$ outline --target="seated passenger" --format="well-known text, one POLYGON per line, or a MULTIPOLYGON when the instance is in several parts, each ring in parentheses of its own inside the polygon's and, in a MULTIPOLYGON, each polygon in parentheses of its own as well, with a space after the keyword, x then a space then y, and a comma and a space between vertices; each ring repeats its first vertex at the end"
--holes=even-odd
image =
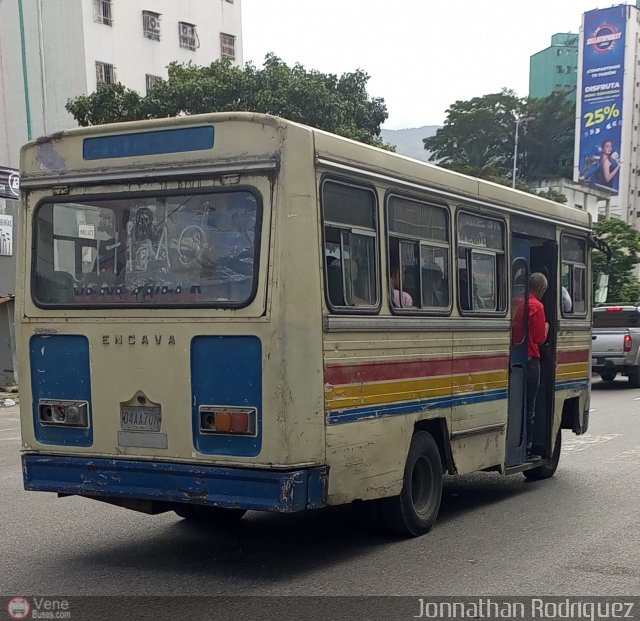
POLYGON ((390 269, 390 273, 392 288, 392 304, 394 308, 409 308, 413 306, 413 300, 410 294, 402 290, 402 280, 400 274, 400 269, 399 264, 392 260, 390 269))

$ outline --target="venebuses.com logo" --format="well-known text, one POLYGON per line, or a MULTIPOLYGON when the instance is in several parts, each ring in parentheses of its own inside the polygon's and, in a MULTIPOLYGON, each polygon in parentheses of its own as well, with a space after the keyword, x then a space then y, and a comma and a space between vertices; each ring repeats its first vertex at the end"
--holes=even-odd
POLYGON ((27 619, 66 620, 71 619, 70 605, 68 600, 63 598, 41 597, 33 597, 29 598, 22 596, 15 596, 8 601, 6 608, 9 619, 19 621, 27 619))
POLYGON ((29 602, 25 597, 19 596, 15 596, 7 603, 7 611, 10 619, 22 620, 27 618, 31 609, 29 602))

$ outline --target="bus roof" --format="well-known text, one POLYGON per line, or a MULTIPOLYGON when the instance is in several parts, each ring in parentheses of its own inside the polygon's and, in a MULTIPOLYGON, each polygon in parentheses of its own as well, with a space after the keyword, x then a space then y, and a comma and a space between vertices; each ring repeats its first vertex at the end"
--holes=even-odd
MULTIPOLYGON (((402 178, 406 186, 429 190, 445 197, 464 195, 478 204, 513 206, 520 212, 528 212, 583 228, 589 228, 592 220, 587 212, 498 184, 465 175, 372 146, 270 115, 247 112, 223 112, 84 127, 42 137, 23 146, 21 153, 21 186, 26 189, 36 184, 64 184, 67 177, 76 173, 122 170, 162 163, 175 168, 177 164, 185 165, 217 159, 221 151, 216 148, 216 126, 227 123, 247 124, 260 129, 259 138, 248 132, 243 137, 252 140, 251 158, 266 161, 275 157, 274 148, 278 149, 292 131, 308 132, 314 144, 316 156, 321 163, 375 177, 388 177, 393 183, 402 178)), ((228 142, 223 148, 222 159, 231 162, 238 161, 238 149, 228 142)))

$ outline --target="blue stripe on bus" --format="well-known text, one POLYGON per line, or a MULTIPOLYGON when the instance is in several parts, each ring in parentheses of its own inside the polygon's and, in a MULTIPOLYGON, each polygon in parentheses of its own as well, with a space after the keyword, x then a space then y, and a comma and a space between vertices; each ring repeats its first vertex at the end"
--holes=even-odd
POLYGON ((354 408, 330 414, 327 420, 328 424, 339 424, 357 421, 363 419, 371 419, 399 415, 412 414, 419 411, 440 409, 506 399, 508 394, 507 388, 477 393, 427 399, 359 408, 354 408))
POLYGON ((142 156, 205 150, 213 149, 215 132, 213 126, 202 126, 165 130, 150 131, 89 138, 83 140, 83 160, 93 160, 142 156))
POLYGON ((567 390, 587 387, 591 381, 588 378, 583 380, 567 380, 556 383, 556 391, 561 390, 567 390))
POLYGON ((326 506, 327 494, 327 466, 278 470, 214 466, 209 465, 116 458, 76 457, 53 455, 23 454, 22 459, 25 490, 42 491, 93 497, 137 499, 267 511, 293 512, 326 506))
POLYGON ((31 338, 29 344, 32 392, 33 398, 33 426, 36 440, 42 444, 89 447, 93 442, 89 343, 87 337, 80 335, 38 335, 31 338), (39 418, 39 401, 42 399, 85 401, 89 404, 89 427, 85 429, 41 424, 39 418))

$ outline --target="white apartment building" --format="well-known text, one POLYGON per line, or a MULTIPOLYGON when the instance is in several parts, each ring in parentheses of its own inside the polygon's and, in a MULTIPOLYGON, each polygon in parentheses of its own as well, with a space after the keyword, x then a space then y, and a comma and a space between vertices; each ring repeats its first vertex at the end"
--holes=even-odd
POLYGON ((173 61, 207 65, 222 57, 230 58, 235 64, 242 65, 241 0, 0 0, 0 166, 18 168, 21 144, 39 136, 74 127, 78 125, 64 107, 68 99, 93 92, 99 82, 120 82, 144 95, 149 87, 158 79, 167 77, 167 65, 173 61))

